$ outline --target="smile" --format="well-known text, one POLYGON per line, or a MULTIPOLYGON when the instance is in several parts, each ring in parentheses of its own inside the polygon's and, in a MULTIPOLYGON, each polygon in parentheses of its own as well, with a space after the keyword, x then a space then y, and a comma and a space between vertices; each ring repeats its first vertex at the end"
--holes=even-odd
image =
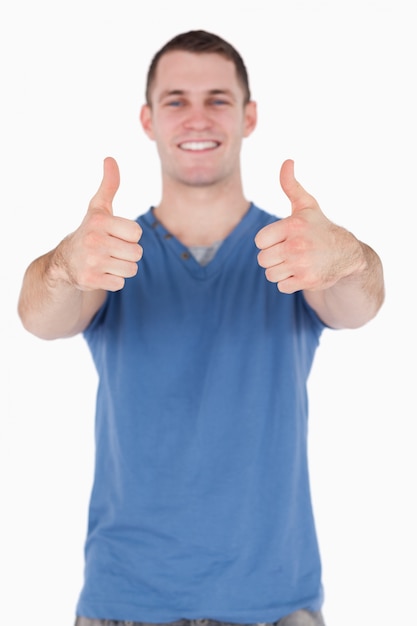
POLYGON ((179 144, 179 148, 183 150, 190 151, 201 151, 215 149, 220 145, 219 142, 213 141, 190 141, 179 144))

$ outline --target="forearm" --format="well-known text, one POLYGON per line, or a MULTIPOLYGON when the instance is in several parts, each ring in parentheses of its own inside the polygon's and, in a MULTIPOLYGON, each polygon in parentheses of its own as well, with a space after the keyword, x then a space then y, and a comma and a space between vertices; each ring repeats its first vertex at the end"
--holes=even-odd
POLYGON ((64 268, 59 263, 59 247, 32 262, 25 273, 18 303, 18 313, 25 328, 34 335, 44 339, 53 339, 72 336, 82 331, 86 326, 105 297, 105 291, 82 291, 74 286, 66 277, 64 268))
POLYGON ((357 328, 364 325, 376 315, 383 303, 385 293, 382 263, 375 251, 366 244, 358 242, 361 251, 360 258, 357 263, 358 267, 351 273, 341 278, 333 285, 327 289, 314 291, 305 290, 304 294, 307 301, 325 323, 334 328, 357 328))

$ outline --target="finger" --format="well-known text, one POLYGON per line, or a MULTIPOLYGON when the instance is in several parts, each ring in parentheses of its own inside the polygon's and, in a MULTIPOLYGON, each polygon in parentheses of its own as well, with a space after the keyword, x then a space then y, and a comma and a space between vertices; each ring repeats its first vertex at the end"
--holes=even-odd
POLYGON ((285 219, 281 219, 274 222, 265 226, 259 231, 255 237, 255 245, 261 250, 263 250, 280 243, 284 241, 286 237, 285 219))
POLYGON ((276 283, 279 289, 282 282, 288 281, 289 279, 293 277, 292 272, 290 268, 285 262, 265 269, 265 277, 269 282, 276 283))
POLYGON ((142 230, 137 222, 126 218, 118 217, 113 217, 109 225, 108 231, 111 236, 119 239, 125 242, 137 243, 140 239, 142 234, 142 230))
POLYGON ((138 262, 131 262, 115 258, 110 258, 107 267, 102 268, 104 274, 115 276, 122 278, 130 278, 136 275, 138 270, 138 262))
POLYGON ((141 245, 137 243, 128 243, 127 241, 123 241, 117 238, 111 237, 108 250, 108 256, 112 258, 130 262, 137 262, 141 259, 143 254, 143 250, 141 245))
POLYGON ((260 266, 264 268, 268 268, 282 264, 285 260, 283 254, 279 245, 275 245, 268 248, 261 250, 258 254, 257 259, 260 266))
POLYGON ((113 214, 113 210, 112 206, 114 198, 120 184, 120 175, 118 166, 116 160, 111 157, 107 157, 103 163, 103 177, 100 186, 90 203, 89 209, 95 209, 99 208, 107 211, 111 214, 113 214))
POLYGON ((290 266, 284 262, 276 266, 265 268, 265 276, 268 281, 272 283, 276 283, 277 288, 281 293, 290 294, 303 289, 303 286, 299 279, 294 275, 290 266))
POLYGON ((302 186, 295 177, 294 172, 294 161, 289 159, 282 164, 280 174, 280 183, 283 190, 291 202, 292 208, 292 214, 297 211, 307 207, 311 207, 317 204, 315 200, 302 186))

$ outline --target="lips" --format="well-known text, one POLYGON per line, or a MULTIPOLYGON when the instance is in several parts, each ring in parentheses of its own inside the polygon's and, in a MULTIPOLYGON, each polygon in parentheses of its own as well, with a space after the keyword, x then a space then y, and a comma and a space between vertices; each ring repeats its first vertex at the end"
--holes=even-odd
POLYGON ((178 146, 181 150, 195 152, 207 150, 211 150, 216 148, 221 144, 216 141, 187 141, 179 144, 178 146))

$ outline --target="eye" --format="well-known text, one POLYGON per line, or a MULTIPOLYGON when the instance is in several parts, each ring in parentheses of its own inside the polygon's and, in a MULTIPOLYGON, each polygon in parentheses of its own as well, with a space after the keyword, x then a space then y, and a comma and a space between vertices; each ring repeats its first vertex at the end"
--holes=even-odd
POLYGON ((216 98, 211 101, 211 103, 215 106, 222 106, 227 105, 229 104, 227 100, 220 98, 216 98))
POLYGON ((176 108, 181 106, 183 104, 182 101, 178 100, 172 100, 170 101, 169 101, 165 104, 169 107, 176 108))

